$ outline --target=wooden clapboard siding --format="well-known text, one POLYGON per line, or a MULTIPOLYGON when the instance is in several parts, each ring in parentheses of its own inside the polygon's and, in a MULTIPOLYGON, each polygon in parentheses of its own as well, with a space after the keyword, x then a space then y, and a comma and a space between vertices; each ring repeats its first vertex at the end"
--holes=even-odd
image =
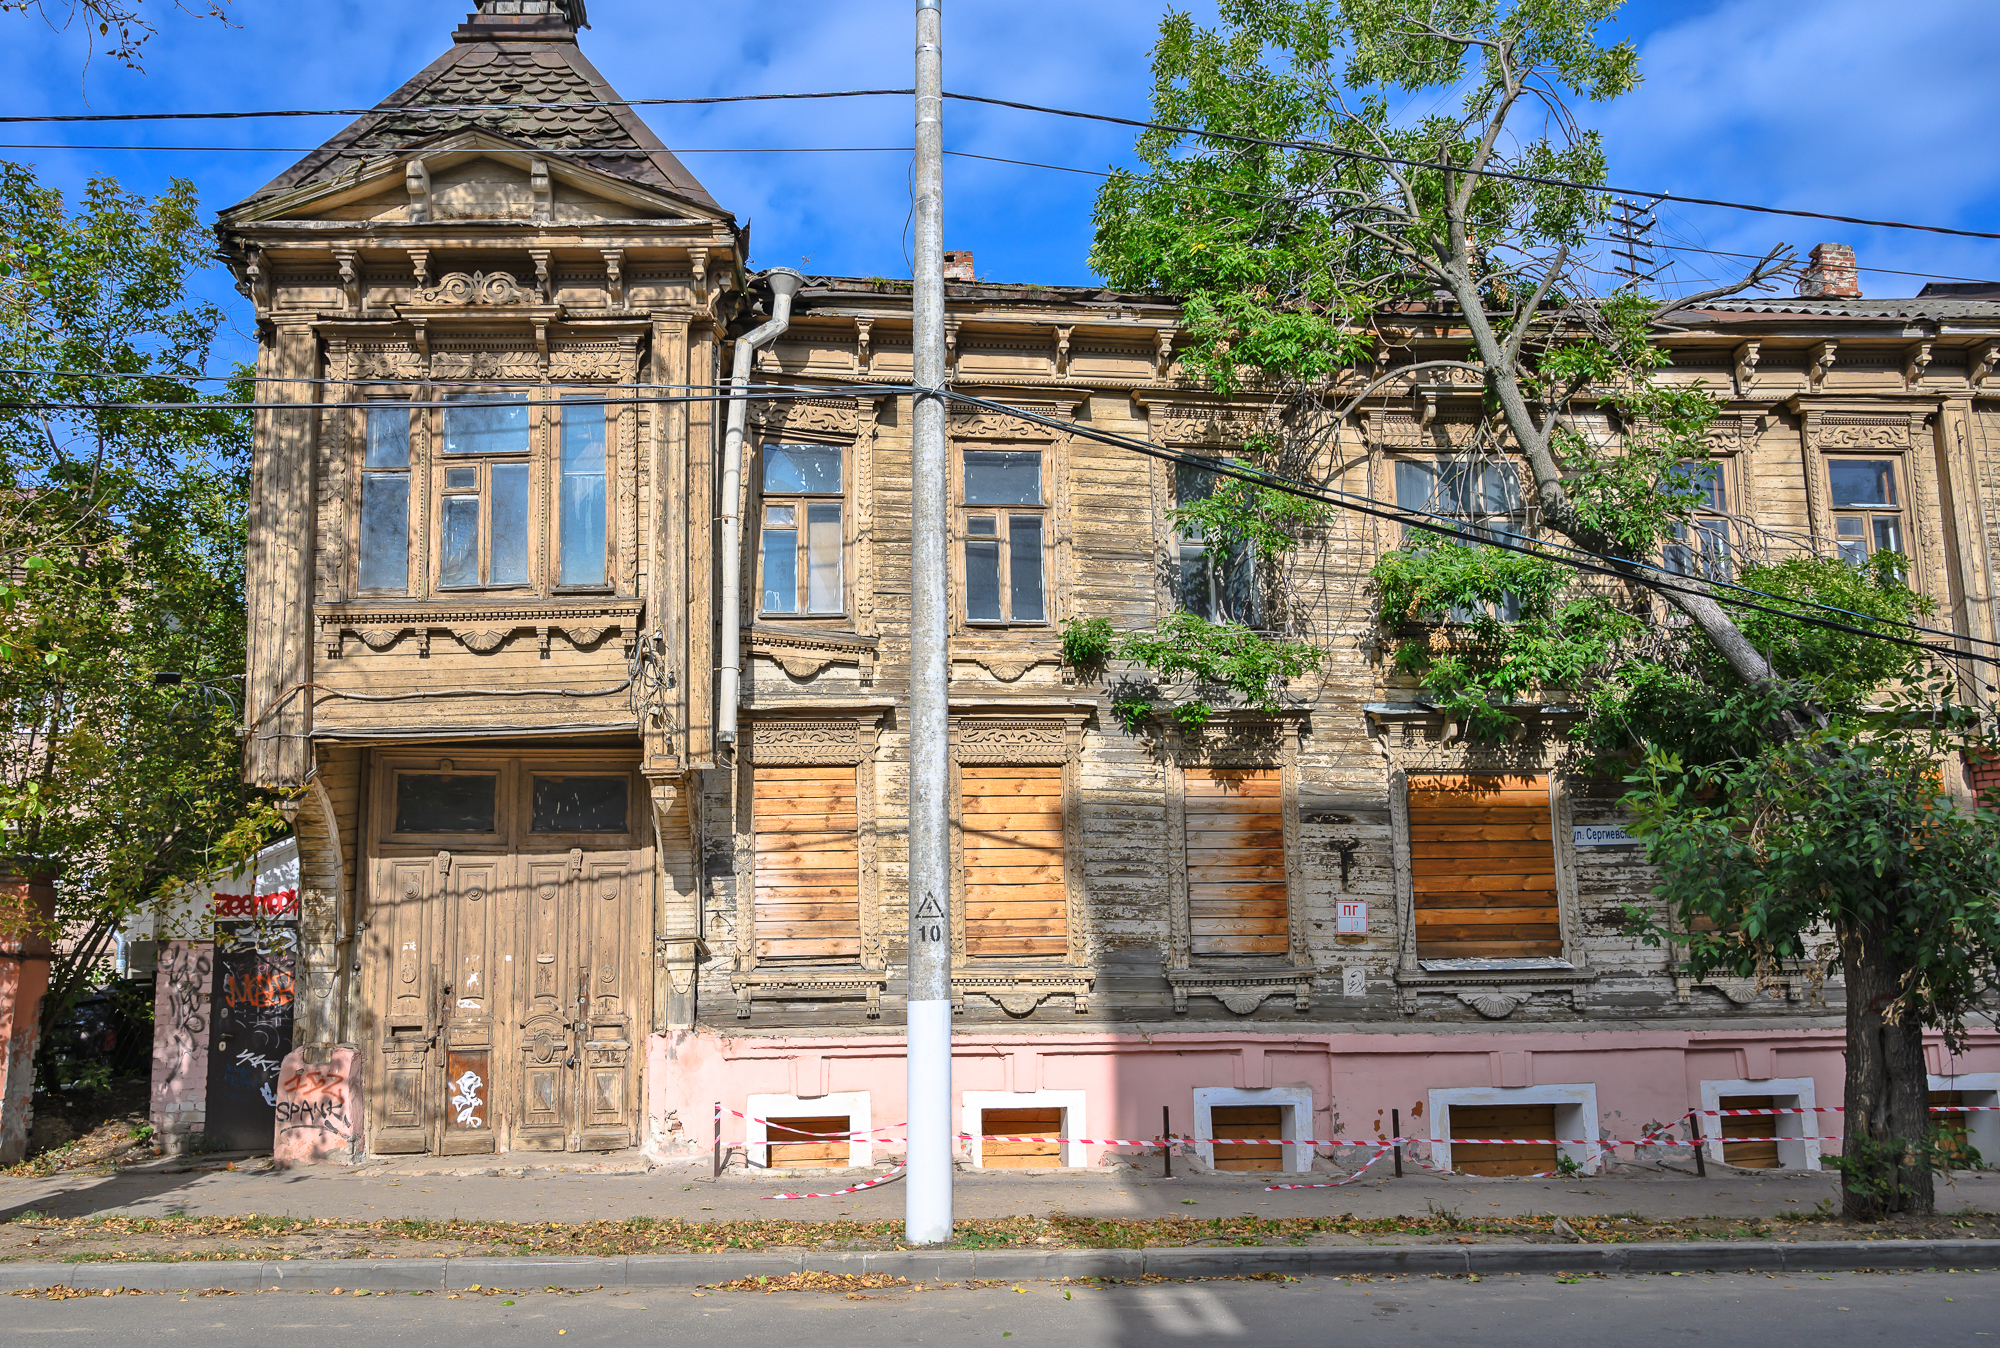
POLYGON ((1522 1176, 1555 1171, 1559 1149, 1555 1144, 1555 1106, 1547 1105, 1478 1106, 1453 1104, 1448 1112, 1451 1138, 1550 1139, 1517 1143, 1475 1144, 1450 1143, 1452 1168, 1468 1174, 1490 1176, 1522 1176))
MULTIPOLYGON (((1778 1117, 1748 1115, 1720 1117, 1721 1136, 1756 1139, 1752 1141, 1723 1142, 1723 1159, 1728 1164, 1750 1168, 1778 1168, 1780 1164, 1778 1152, 1778 1117)), ((1718 1109, 1759 1109, 1780 1107, 1775 1098, 1767 1096, 1733 1096, 1719 1098, 1718 1109)))
POLYGON ((964 923, 967 954, 974 957, 1062 957, 1068 953, 1063 786, 1061 765, 1025 766, 967 765, 960 769, 962 796, 959 825, 963 859, 964 923))
POLYGON ((860 951, 860 908, 856 770, 852 767, 757 767, 753 769, 753 822, 755 859, 754 947, 759 958, 805 960, 858 958, 860 951))
POLYGON ((1282 784, 1280 769, 1216 769, 1188 767, 1182 772, 1191 953, 1198 955, 1233 954, 1286 954, 1290 946, 1282 784))
POLYGON ((1408 791, 1410 847, 1419 958, 1561 956, 1562 946, 1549 787, 1546 776, 1412 775, 1408 791))
MULTIPOLYGON (((1023 1136, 1052 1139, 1061 1136, 1063 1111, 1058 1107, 1029 1109, 988 1109, 981 1112, 980 1133, 987 1135, 1023 1136)), ((980 1160, 982 1168, 1034 1168, 1062 1166, 1062 1144, 1055 1141, 1016 1142, 995 1141, 988 1139, 980 1142, 980 1160)))
POLYGON ((1282 1138, 1283 1108, 1276 1106, 1213 1106, 1209 1115, 1214 1137, 1238 1139, 1270 1138, 1275 1140, 1269 1144, 1216 1142, 1213 1146, 1214 1165, 1217 1170, 1250 1171, 1277 1171, 1282 1167, 1282 1151, 1275 1139, 1282 1138))
POLYGON ((773 1166, 789 1165, 846 1166, 850 1157, 849 1141, 844 1137, 806 1136, 847 1133, 852 1127, 849 1115, 769 1119, 766 1134, 769 1145, 769 1164, 773 1166))
MULTIPOLYGON (((1968 1168, 1971 1164, 1971 1146, 1969 1140, 1969 1115, 1962 1113, 1945 1113, 1930 1115, 1931 1129, 1943 1158, 1953 1169, 1968 1168)), ((1964 1091, 1931 1091, 1928 1102, 1933 1106, 1973 1104, 1964 1091)))

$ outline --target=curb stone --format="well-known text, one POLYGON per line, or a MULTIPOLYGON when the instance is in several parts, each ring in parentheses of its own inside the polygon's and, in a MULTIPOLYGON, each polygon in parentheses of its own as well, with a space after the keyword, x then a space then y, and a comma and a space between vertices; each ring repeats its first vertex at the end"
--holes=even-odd
POLYGON ((1310 1276, 1543 1273, 1824 1272, 1869 1269, 2000 1269, 2000 1241, 1847 1241, 1774 1244, 1749 1242, 1365 1247, 1220 1247, 1129 1249, 850 1252, 586 1257, 27 1264, 0 1265, 0 1292, 64 1284, 81 1289, 125 1288, 145 1291, 366 1289, 372 1291, 462 1290, 475 1284, 507 1288, 686 1287, 804 1271, 887 1274, 915 1281, 1022 1280, 1063 1278, 1222 1277, 1269 1273, 1310 1276))

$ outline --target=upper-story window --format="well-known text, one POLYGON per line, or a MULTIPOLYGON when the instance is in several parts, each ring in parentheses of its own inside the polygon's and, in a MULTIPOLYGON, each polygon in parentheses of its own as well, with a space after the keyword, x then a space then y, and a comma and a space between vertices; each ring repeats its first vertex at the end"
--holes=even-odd
MULTIPOLYGON (((1525 512, 1518 476, 1513 464, 1465 456, 1395 460, 1396 503, 1399 509, 1440 517, 1435 526, 1496 540, 1525 532, 1525 512)), ((1493 614, 1505 622, 1519 618, 1519 601, 1510 595, 1506 601, 1493 607, 1493 614)), ((1405 523, 1403 545, 1413 547, 1426 522, 1405 523)), ((1468 622, 1479 615, 1459 607, 1451 612, 1451 621, 1468 622)), ((1451 542, 1471 541, 1451 535, 1451 542)))
MULTIPOLYGON (((1181 609, 1210 621, 1254 625, 1256 613, 1255 556, 1248 541, 1225 543, 1208 539, 1197 521, 1183 518, 1176 522, 1178 598, 1181 609)), ((1223 481, 1215 473, 1192 465, 1176 465, 1176 504, 1183 508, 1211 498, 1223 481)))
POLYGON ((961 515, 965 617, 968 624, 1039 624, 1047 622, 1046 567, 1046 511, 1042 452, 1033 450, 964 450, 963 455, 963 504, 961 515))
POLYGON ((531 428, 529 397, 525 391, 453 393, 443 411, 442 453, 437 470, 440 491, 437 583, 442 588, 506 587, 527 586, 530 580, 531 465, 529 459, 531 428))
POLYGON ((769 615, 837 615, 845 612, 844 453, 840 447, 815 445, 767 445, 762 452, 762 613, 769 615))
POLYGON ((1872 553, 1904 553, 1904 527, 1896 461, 1888 459, 1830 458, 1826 461, 1830 503, 1833 513, 1836 546, 1841 559, 1858 564, 1865 563, 1872 553))
POLYGON ((1662 566, 1666 571, 1685 576, 1727 581, 1734 576, 1728 518, 1729 501, 1722 463, 1686 464, 1681 470, 1701 493, 1688 518, 1671 526, 1671 541, 1662 549, 1662 566))
POLYGON ((387 404, 366 409, 359 530, 357 587, 361 592, 407 594, 410 583, 410 410, 401 404, 387 404))
POLYGON ((566 395, 560 411, 560 488, 557 518, 560 587, 599 588, 607 585, 609 556, 606 473, 607 467, 606 407, 591 394, 566 395))

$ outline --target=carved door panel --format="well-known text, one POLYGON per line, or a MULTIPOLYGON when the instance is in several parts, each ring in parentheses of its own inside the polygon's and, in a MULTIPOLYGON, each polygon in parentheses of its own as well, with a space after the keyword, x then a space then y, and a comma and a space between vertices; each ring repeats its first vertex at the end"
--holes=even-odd
POLYGON ((373 1042, 369 1150, 378 1153, 426 1152, 433 1148, 436 1119, 436 1047, 441 1017, 442 976, 436 902, 438 859, 392 858, 376 862, 364 962, 375 985, 363 1013, 364 1040, 373 1042))
POLYGON ((582 1046, 576 1087, 578 1104, 574 1146, 584 1151, 617 1150, 637 1143, 638 1057, 651 989, 638 986, 646 949, 647 908, 643 884, 629 853, 591 853, 584 856, 578 885, 578 933, 584 989, 580 997, 582 1046))
POLYGON ((518 1071, 512 1144, 516 1149, 561 1151, 571 1148, 572 1086, 577 1067, 579 974, 575 941, 573 864, 568 858, 520 859, 525 882, 514 954, 517 1016, 516 1063, 518 1071))
POLYGON ((443 1154, 490 1153, 498 1149, 494 1124, 495 925, 496 906, 503 902, 505 874, 509 868, 505 857, 457 857, 443 887, 445 958, 441 1124, 438 1150, 443 1154))

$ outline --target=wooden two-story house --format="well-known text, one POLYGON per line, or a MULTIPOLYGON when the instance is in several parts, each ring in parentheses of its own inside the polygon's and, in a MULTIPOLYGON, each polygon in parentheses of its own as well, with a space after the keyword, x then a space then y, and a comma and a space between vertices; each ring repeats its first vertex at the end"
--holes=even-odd
MULTIPOLYGON (((748 267, 746 234, 594 70, 578 47, 582 0, 482 0, 442 57, 220 222, 224 251, 256 311, 263 399, 256 431, 246 772, 295 800, 303 898, 297 1025, 278 1146, 292 1160, 385 1153, 705 1148, 713 1109, 867 1130, 901 1123, 906 846, 911 324, 906 284, 807 277, 781 334, 744 370, 732 343, 784 306, 748 267), (725 473, 729 380, 752 381, 741 473, 725 473), (741 649, 738 699, 722 696, 728 648, 741 649)), ((1030 416, 963 405, 951 416, 954 1091, 966 1131, 1128 1137, 1178 1133, 1362 1139, 1404 1128, 1574 1139, 1572 1154, 1720 1100, 1834 1103, 1842 1067, 1838 984, 1695 982, 1621 920, 1650 879, 1612 804, 1567 772, 1559 714, 1504 747, 1472 745, 1386 670, 1365 576, 1396 527, 1338 514, 1304 565, 1322 671, 1287 688, 1278 717, 1228 717, 1231 733, 1184 740, 1165 721, 1127 733, 1103 677, 1064 664, 1063 620, 1102 616, 1129 631, 1184 607, 1228 616, 1254 587, 1168 522, 1201 475, 1077 433, 1084 428, 1211 455, 1241 447, 1265 416, 1257 399, 1221 400, 1178 369, 1175 307, 1159 297, 975 282, 947 285, 952 386, 1030 416)), ((1999 636, 1991 557, 2000 498, 2000 294, 1863 301, 1837 250, 1823 250, 1815 298, 1714 305, 1676 337, 1673 372, 1724 394, 1705 539, 1712 548, 1904 551, 1948 626, 1973 639, 1999 636)), ((1342 490, 1419 505, 1460 468, 1478 390, 1408 383, 1370 400, 1315 475, 1342 490)), ((1935 1054, 1940 1088, 2000 1102, 2000 1043, 1978 1034, 1964 1059, 1935 1054)), ((1105 1148, 1073 1143, 992 1156, 968 1142, 969 1164, 1097 1164, 1105 1148)), ((1308 1169, 1312 1148, 1277 1146, 1204 1161, 1308 1169)), ((1733 1151, 1734 1160, 1816 1165, 1814 1142, 1733 1151)), ((1417 319, 1397 359, 1454 337, 1444 314, 1417 319)), ((797 1153, 732 1119, 727 1135, 760 1162, 797 1153)), ((1552 1148, 1457 1161, 1499 1171, 1553 1162, 1552 1148)), ((898 1148, 857 1138, 840 1159, 869 1164, 898 1148)))

